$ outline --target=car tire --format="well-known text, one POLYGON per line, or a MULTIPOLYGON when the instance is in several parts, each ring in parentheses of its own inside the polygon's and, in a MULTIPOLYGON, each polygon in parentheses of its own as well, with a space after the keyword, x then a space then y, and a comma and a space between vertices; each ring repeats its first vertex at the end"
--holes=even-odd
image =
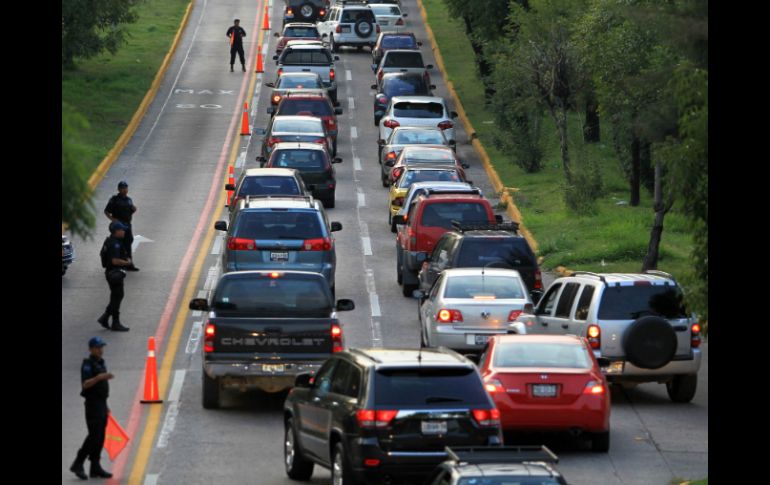
POLYGON ((345 455, 344 448, 341 442, 336 443, 332 453, 331 481, 332 485, 343 484, 344 485, 361 483, 354 478, 348 461, 345 455))
MULTIPOLYGON (((356 34, 359 38, 367 38, 371 35, 374 28, 373 24, 365 20, 361 19, 354 25, 354 30, 356 34)), ((363 49, 363 46, 359 46, 359 49, 363 49)))
POLYGON ((609 451, 610 443, 610 432, 606 431, 608 432, 594 433, 591 438, 591 448, 593 452, 601 452, 605 453, 609 451))
POLYGON ((403 281, 403 277, 401 261, 401 254, 399 250, 397 248, 397 262, 396 266, 397 280, 398 285, 402 285, 403 281))
MULTIPOLYGON (((387 175, 383 173, 381 173, 381 181, 382 185, 384 188, 388 188, 390 186, 389 183, 387 175)), ((391 223, 391 218, 389 215, 389 223, 391 223)))
POLYGON ((298 12, 304 21, 309 22, 314 18, 316 14, 316 10, 314 5, 309 2, 305 2, 307 3, 302 4, 298 10, 298 12), (306 15, 307 11, 310 13, 306 15))
POLYGON ((333 34, 330 38, 330 47, 332 52, 337 53, 339 52, 339 47, 334 41, 334 39, 333 34))
POLYGON ((330 198, 324 199, 322 202, 325 208, 335 208, 335 200, 334 193, 330 198))
POLYGON ((390 229, 392 233, 396 233, 397 232, 397 228, 395 223, 391 222, 391 224, 390 229))
POLYGON ((665 384, 669 397, 673 402, 684 403, 688 403, 694 398, 697 388, 697 374, 688 374, 684 375, 675 375, 673 379, 665 384))
POLYGON ((333 142, 332 148, 333 152, 333 156, 336 157, 337 155, 337 142, 336 137, 333 142))
POLYGON ((329 95, 331 100, 333 104, 336 104, 338 101, 338 96, 337 98, 338 91, 336 88, 332 91, 329 91, 329 95))
POLYGON ((645 316, 638 319, 628 327, 623 338, 623 346, 627 360, 637 367, 645 369, 658 369, 669 363, 673 358, 677 349, 677 337, 670 323, 662 317, 656 316, 645 316))
POLYGON ((330 290, 332 297, 333 301, 336 302, 336 285, 334 283, 330 286, 330 290))
POLYGON ((418 284, 408 283, 410 284, 404 283, 403 284, 402 293, 404 297, 406 297, 411 298, 414 291, 418 289, 418 284))
POLYGON ((314 466, 312 461, 307 460, 298 448, 298 444, 294 430, 293 423, 293 419, 289 419, 285 425, 284 456, 284 460, 285 470, 288 477, 293 480, 308 481, 312 475, 314 466))
POLYGON ((202 373, 202 405, 204 409, 218 409, 220 406, 220 384, 218 379, 209 377, 204 370, 202 373))

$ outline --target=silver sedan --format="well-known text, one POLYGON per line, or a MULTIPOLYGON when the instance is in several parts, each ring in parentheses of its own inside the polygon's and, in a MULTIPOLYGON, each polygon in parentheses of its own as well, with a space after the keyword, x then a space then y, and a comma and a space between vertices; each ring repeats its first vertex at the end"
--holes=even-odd
POLYGON ((518 272, 514 270, 493 268, 456 268, 443 271, 427 294, 418 291, 414 294, 420 298, 419 315, 421 326, 421 346, 426 347, 444 346, 459 351, 481 351, 492 335, 508 333, 526 334, 526 328, 524 324, 515 321, 520 313, 532 313, 532 301, 518 272))

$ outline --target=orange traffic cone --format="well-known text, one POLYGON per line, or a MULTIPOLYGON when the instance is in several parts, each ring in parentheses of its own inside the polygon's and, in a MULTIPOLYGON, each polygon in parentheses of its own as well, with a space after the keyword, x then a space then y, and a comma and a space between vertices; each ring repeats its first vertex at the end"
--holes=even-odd
POLYGON ((246 136, 251 134, 249 129, 248 120, 248 103, 244 102, 244 106, 242 118, 242 126, 240 135, 242 136, 246 136))
POLYGON ((265 5, 265 11, 263 25, 263 30, 270 30, 268 17, 269 15, 268 9, 268 5, 265 5))
POLYGON ((144 403, 161 403, 163 402, 159 397, 156 360, 155 351, 155 338, 151 336, 148 340, 148 352, 146 364, 144 398, 139 402, 144 403))
MULTIPOLYGON (((232 184, 233 185, 235 184, 234 175, 234 167, 230 165, 229 169, 229 173, 228 184, 232 184)), ((232 200, 234 192, 233 190, 228 190, 227 201, 228 199, 228 206, 232 205, 232 200)))
POLYGON ((262 47, 260 43, 258 46, 258 50, 256 64, 256 68, 255 72, 258 73, 263 73, 264 71, 263 66, 263 62, 262 47))

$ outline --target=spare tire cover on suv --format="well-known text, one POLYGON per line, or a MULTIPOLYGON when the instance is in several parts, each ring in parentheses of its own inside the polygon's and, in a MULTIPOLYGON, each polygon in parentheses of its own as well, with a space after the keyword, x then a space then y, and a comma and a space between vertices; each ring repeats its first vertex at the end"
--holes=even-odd
POLYGON ((677 337, 670 323, 663 318, 656 316, 646 316, 638 319, 629 326, 625 333, 623 344, 627 360, 637 367, 647 369, 658 369, 669 363, 675 355, 677 347, 677 337))
POLYGON ((302 4, 299 10, 299 14, 305 19, 310 19, 314 17, 315 13, 315 6, 311 3, 307 2, 302 4))
POLYGON ((357 36, 362 38, 366 38, 370 36, 373 30, 373 24, 366 20, 362 19, 357 21, 354 27, 355 32, 357 36))

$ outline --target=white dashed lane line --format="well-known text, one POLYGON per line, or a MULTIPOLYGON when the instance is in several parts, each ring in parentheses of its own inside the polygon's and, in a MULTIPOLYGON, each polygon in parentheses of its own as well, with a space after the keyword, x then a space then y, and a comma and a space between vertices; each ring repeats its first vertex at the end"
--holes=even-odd
POLYGON ((360 159, 359 158, 355 158, 353 159, 354 165, 354 170, 358 171, 362 170, 361 165, 360 159))
POLYGON ((346 70, 346 81, 351 81, 352 79, 352 72, 350 70, 346 70))
POLYGON ((348 100, 348 106, 349 110, 354 110, 355 108, 355 101, 353 97, 349 97, 348 100))
POLYGON ((351 133, 351 137, 352 139, 356 139, 358 136, 356 127, 352 126, 350 129, 351 133))

